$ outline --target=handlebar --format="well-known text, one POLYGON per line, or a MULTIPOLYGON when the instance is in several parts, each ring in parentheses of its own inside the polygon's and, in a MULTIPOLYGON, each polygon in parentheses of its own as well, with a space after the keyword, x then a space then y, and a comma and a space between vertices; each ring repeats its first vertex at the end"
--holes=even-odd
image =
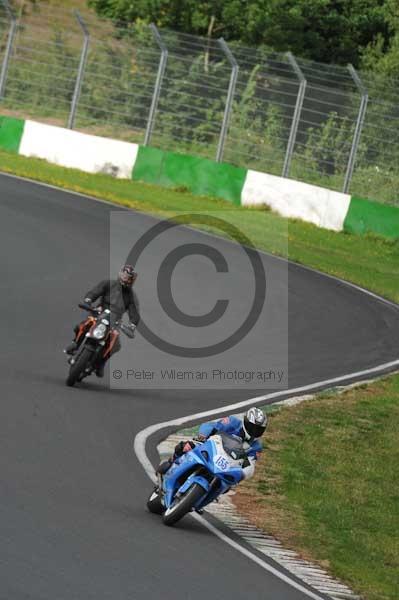
POLYGON ((87 311, 97 315, 102 313, 103 311, 103 309, 98 307, 94 307, 84 302, 80 303, 78 303, 78 306, 83 309, 87 311))
POLYGON ((78 303, 79 308, 81 308, 88 311, 93 312, 95 312, 94 308, 86 303, 82 302, 83 303, 78 303))
POLYGON ((201 444, 207 441, 207 438, 203 437, 201 438, 198 436, 194 436, 191 440, 197 444, 201 444))
MULTIPOLYGON (((129 327, 118 321, 116 321, 113 326, 121 330, 125 335, 131 339, 135 338, 135 331, 133 330, 129 327)), ((99 312, 98 308, 92 306, 84 302, 80 302, 82 303, 78 303, 79 308, 80 308, 87 311, 97 315, 99 314, 104 311, 101 309, 99 312)))

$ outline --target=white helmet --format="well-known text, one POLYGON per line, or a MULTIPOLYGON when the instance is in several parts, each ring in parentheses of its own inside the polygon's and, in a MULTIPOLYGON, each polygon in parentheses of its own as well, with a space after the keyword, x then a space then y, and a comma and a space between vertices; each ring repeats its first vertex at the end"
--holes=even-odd
POLYGON ((258 438, 262 436, 266 429, 268 421, 266 414, 264 414, 262 410, 256 407, 251 407, 247 412, 244 418, 243 423, 243 427, 245 438, 248 442, 251 439, 258 438))

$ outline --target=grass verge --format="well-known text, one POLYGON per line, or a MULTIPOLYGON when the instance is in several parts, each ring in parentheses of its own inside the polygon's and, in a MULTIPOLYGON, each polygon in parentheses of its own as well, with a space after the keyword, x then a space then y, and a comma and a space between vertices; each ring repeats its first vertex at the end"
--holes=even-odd
MULTIPOLYGON (((245 225, 245 231, 250 232, 252 241, 256 247, 274 254, 284 257, 288 256, 291 260, 345 279, 372 290, 399 303, 399 243, 369 236, 364 237, 328 231, 300 221, 285 219, 267 210, 260 208, 253 209, 232 207, 232 213, 237 221, 237 226, 245 225)), ((94 175, 53 165, 43 160, 28 158, 0 151, 0 170, 108 200, 133 209, 162 216, 169 211, 186 211, 199 210, 205 213, 216 209, 225 210, 229 209, 229 204, 220 200, 198 196, 137 182, 116 179, 106 175, 94 175)))
POLYGON ((340 394, 321 394, 315 399, 290 408, 284 408, 271 414, 266 450, 259 463, 255 477, 239 490, 234 499, 238 508, 260 527, 271 533, 309 559, 316 561, 369 600, 397 600, 399 587, 399 490, 397 481, 399 457, 399 374, 340 394))

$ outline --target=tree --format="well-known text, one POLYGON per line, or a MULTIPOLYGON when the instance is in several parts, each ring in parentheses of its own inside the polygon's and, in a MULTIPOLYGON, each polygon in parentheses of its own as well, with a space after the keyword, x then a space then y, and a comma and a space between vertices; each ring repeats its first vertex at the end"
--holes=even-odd
POLYGON ((167 27, 188 33, 205 33, 213 16, 221 22, 223 9, 226 0, 206 0, 202 2, 195 0, 89 0, 89 6, 93 6, 99 15, 114 19, 121 24, 129 23, 141 20, 148 22, 154 22, 161 27, 167 27))
POLYGON ((384 16, 389 32, 389 36, 385 37, 380 34, 362 50, 362 65, 365 69, 376 72, 381 76, 390 76, 399 77, 399 5, 397 0, 387 0, 384 7, 384 16))
POLYGON ((205 0, 200 2, 196 0, 89 0, 89 4, 101 15, 115 19, 120 23, 131 23, 137 21, 154 22, 161 27, 167 27, 187 33, 206 35, 213 20, 213 36, 222 36, 227 40, 236 40, 248 45, 267 45, 279 51, 291 50, 300 56, 324 62, 347 63, 358 65, 362 49, 380 39, 387 45, 393 33, 389 20, 387 5, 394 5, 397 0, 205 0))

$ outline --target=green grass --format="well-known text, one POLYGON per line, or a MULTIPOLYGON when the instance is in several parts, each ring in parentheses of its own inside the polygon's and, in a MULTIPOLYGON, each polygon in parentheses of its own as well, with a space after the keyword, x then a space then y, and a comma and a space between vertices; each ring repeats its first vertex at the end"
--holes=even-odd
POLYGON ((186 211, 199 210, 204 213, 219 210, 231 210, 231 220, 248 232, 254 245, 263 250, 282 256, 288 256, 292 260, 353 282, 399 302, 399 242, 394 242, 369 236, 364 237, 327 231, 301 221, 287 220, 265 209, 253 209, 232 207, 229 203, 211 198, 194 196, 189 193, 165 189, 143 183, 117 179, 104 175, 94 175, 71 169, 63 168, 38 159, 27 158, 0 151, 0 169, 5 172, 13 173, 111 201, 130 208, 162 216, 169 211, 186 211))
POLYGON ((260 465, 249 492, 237 502, 244 505, 249 493, 258 524, 282 538, 308 557, 315 559, 370 600, 397 600, 399 587, 399 506, 398 468, 399 460, 399 375, 338 395, 325 395, 318 399, 272 414, 265 460, 260 465))

